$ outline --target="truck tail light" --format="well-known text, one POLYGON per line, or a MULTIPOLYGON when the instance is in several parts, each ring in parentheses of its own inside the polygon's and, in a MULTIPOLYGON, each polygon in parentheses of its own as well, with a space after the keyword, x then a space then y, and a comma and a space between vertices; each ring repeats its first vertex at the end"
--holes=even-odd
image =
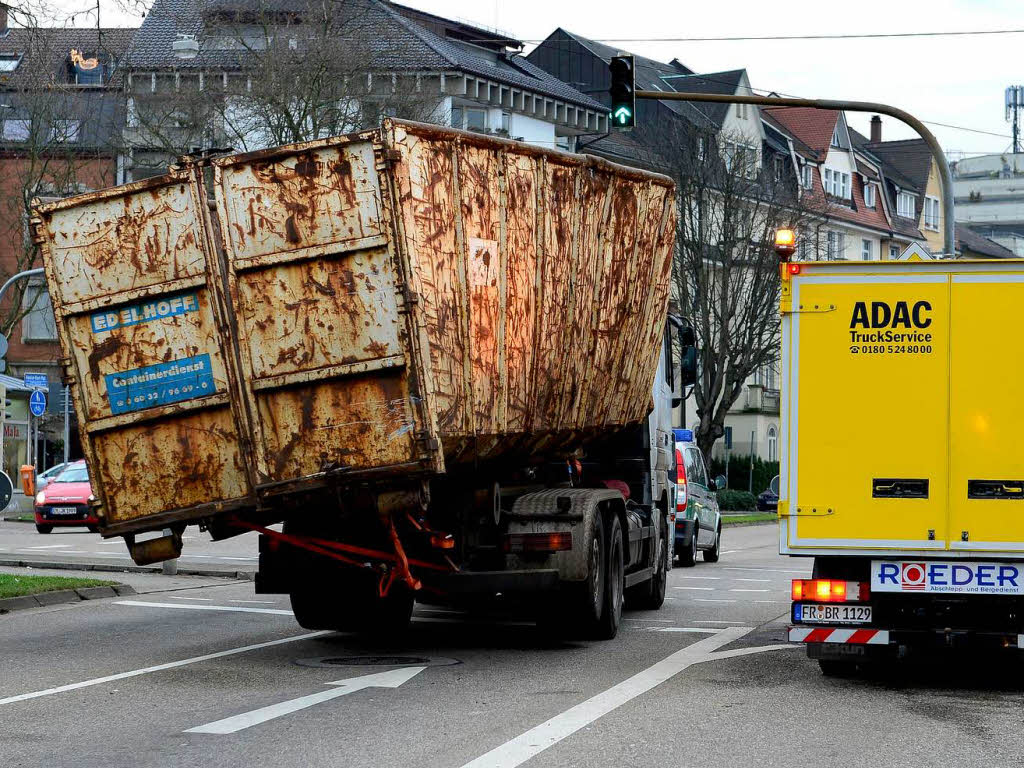
POLYGON ((869 584, 861 582, 826 579, 793 579, 792 584, 792 601, 821 602, 860 602, 868 599, 870 595, 869 584))
POLYGON ((504 543, 504 550, 511 553, 526 552, 552 552, 572 549, 572 534, 569 530, 559 532, 529 533, 515 533, 506 535, 504 543))
POLYGON ((677 501, 676 508, 677 518, 681 515, 685 513, 688 499, 687 492, 687 476, 681 450, 677 448, 675 452, 676 456, 677 478, 677 501))

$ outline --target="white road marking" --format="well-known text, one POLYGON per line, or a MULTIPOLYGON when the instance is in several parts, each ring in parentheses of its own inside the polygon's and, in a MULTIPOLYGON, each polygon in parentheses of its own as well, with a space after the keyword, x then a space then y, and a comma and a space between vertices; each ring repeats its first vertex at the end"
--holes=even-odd
POLYGON ((731 554, 741 551, 742 550, 728 550, 720 552, 720 555, 731 554))
POLYGON ((275 601, 246 600, 230 600, 229 602, 237 603, 258 604, 275 604, 275 601))
POLYGON ((729 590, 729 592, 746 593, 766 593, 772 590, 766 589, 758 589, 738 588, 734 588, 729 590))
POLYGON ((742 582, 751 582, 768 583, 772 580, 768 579, 746 578, 735 578, 731 581, 742 582))
POLYGON ((293 612, 289 610, 216 605, 195 605, 138 601, 124 600, 126 601, 114 601, 116 605, 143 607, 168 608, 176 609, 221 611, 232 612, 246 612, 279 615, 294 616, 293 612))
POLYGON ((711 652, 747 634, 751 629, 744 627, 728 627, 713 636, 698 641, 674 653, 645 670, 573 707, 501 745, 464 765, 463 768, 515 768, 614 710, 669 679, 694 664, 711 658, 711 652))
POLYGON ((331 633, 327 631, 314 632, 226 650, 157 665, 47 689, 0 699, 0 705, 8 704, 55 694, 160 671, 239 654, 260 649, 313 638, 331 633))
POLYGON ((694 598, 694 601, 699 602, 724 603, 735 603, 739 601, 732 599, 718 599, 698 598, 694 598))
POLYGON ((714 588, 710 587, 679 586, 673 586, 672 589, 683 590, 709 591, 714 591, 714 588))
POLYGON ((726 651, 721 651, 708 654, 708 661, 730 658, 776 650, 786 650, 803 647, 800 645, 792 643, 790 644, 779 644, 746 648, 734 649, 726 651))
POLYGON ((42 550, 63 548, 67 548, 73 546, 69 544, 53 544, 51 545, 44 545, 25 548, 17 551, 27 551, 42 550))
POLYGON ((354 693, 365 688, 374 687, 396 688, 427 668, 425 666, 408 667, 332 682, 325 684, 338 687, 333 689, 272 705, 189 729, 184 733, 231 734, 335 698, 354 693))
POLYGON ((764 568, 734 567, 724 566, 722 567, 727 570, 748 571, 763 572, 805 575, 809 574, 810 570, 796 570, 786 569, 764 568))
POLYGON ((168 596, 168 599, 180 600, 193 601, 212 602, 211 598, 182 597, 178 596, 168 596))

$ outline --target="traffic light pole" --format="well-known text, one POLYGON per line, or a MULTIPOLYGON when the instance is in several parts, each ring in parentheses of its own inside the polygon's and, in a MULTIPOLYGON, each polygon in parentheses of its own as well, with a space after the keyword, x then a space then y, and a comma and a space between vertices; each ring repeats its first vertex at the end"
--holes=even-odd
POLYGON ((943 195, 944 253, 951 257, 955 255, 955 229, 953 184, 950 170, 941 147, 933 134, 920 120, 898 108, 879 103, 825 99, 809 99, 721 94, 686 93, 639 90, 635 92, 635 98, 668 101, 680 101, 737 104, 749 104, 761 106, 798 107, 846 111, 880 113, 896 118, 915 130, 927 144, 938 167, 940 184, 943 195))

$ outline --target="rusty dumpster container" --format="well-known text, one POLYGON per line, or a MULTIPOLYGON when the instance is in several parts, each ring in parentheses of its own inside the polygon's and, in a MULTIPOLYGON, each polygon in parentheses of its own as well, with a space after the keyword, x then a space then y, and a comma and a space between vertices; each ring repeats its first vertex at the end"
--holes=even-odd
POLYGON ((536 461, 574 452, 591 436, 645 417, 664 327, 674 231, 674 189, 669 179, 590 157, 543 150, 525 144, 408 122, 386 121, 380 130, 203 161, 185 160, 166 176, 37 206, 34 229, 42 251, 68 379, 105 534, 125 534, 211 519, 224 512, 264 514, 289 496, 320 486, 383 485, 438 475, 455 466, 517 457, 536 461))

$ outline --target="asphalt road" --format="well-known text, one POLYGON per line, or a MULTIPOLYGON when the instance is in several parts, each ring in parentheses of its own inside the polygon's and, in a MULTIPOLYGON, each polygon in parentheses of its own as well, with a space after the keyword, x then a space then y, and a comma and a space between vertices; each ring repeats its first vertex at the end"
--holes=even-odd
POLYGON ((253 767, 324 766, 492 768, 574 766, 1002 766, 1020 763, 1024 737, 1021 732, 1022 684, 1016 665, 980 666, 967 657, 850 680, 825 679, 800 650, 783 645, 789 578, 809 572, 809 562, 778 557, 773 526, 727 529, 721 562, 671 571, 669 599, 658 612, 628 612, 618 638, 609 642, 549 641, 530 624, 498 618, 482 619, 420 607, 408 636, 384 644, 341 634, 307 632, 295 626, 284 597, 254 595, 251 583, 235 582, 13 613, 0 617, 0 765, 7 766, 184 766, 253 767), (391 666, 337 663, 366 655, 404 657, 391 666))
MULTIPOLYGON (((0 521, 0 565, 23 561, 36 563, 64 563, 70 565, 89 565, 134 566, 121 537, 107 539, 78 526, 56 527, 51 534, 39 534, 32 523, 0 521)), ((212 542, 209 536, 193 526, 186 530, 179 566, 182 570, 223 571, 255 571, 258 563, 257 533, 249 533, 219 542, 212 542)))

